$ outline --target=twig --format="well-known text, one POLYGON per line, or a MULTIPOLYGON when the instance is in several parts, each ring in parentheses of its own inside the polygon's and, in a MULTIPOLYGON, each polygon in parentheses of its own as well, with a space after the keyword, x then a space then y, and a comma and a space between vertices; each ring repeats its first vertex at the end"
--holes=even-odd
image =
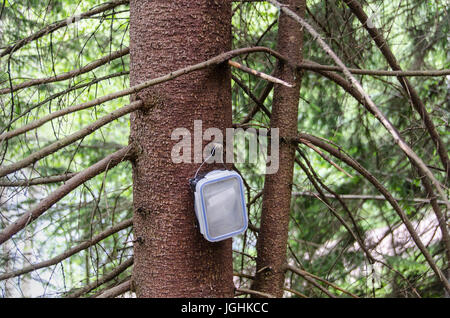
MULTIPOLYGON (((264 105, 264 102, 272 89, 274 84, 273 82, 268 82, 266 86, 264 88, 259 97, 260 98, 253 99, 254 95, 250 90, 248 90, 249 94, 248 96, 252 99, 255 103, 254 107, 250 110, 248 114, 243 118, 239 124, 233 124, 233 127, 236 127, 241 126, 247 123, 252 120, 257 111, 261 109, 262 110, 267 114, 264 110, 265 109, 260 107, 261 104, 264 105)), ((237 81, 236 83, 244 89, 237 81)))
MULTIPOLYGON (((450 161, 446 145, 442 140, 424 105, 417 92, 407 78, 402 77, 403 76, 398 76, 398 80, 410 98, 411 103, 413 107, 419 114, 435 146, 447 175, 450 179, 450 161)), ((361 5, 358 1, 350 0, 345 0, 345 2, 352 12, 359 20, 363 25, 372 38, 390 66, 395 71, 402 71, 402 70, 396 58, 382 34, 376 27, 369 27, 367 23, 369 18, 365 13, 361 5)), ((420 169, 423 169, 418 161, 416 163, 420 169)), ((426 171, 422 171, 427 175, 426 171)), ((435 183, 432 178, 430 179, 435 183)))
POLYGON ((134 155, 134 146, 132 144, 104 158, 93 165, 80 172, 57 189, 44 199, 35 207, 23 215, 17 220, 3 229, 0 233, 0 245, 9 239, 15 234, 24 228, 27 224, 29 222, 33 221, 73 190, 83 183, 104 172, 108 166, 109 170, 124 160, 127 160, 134 155))
POLYGON ((337 298, 337 296, 329 292, 326 288, 319 284, 309 276, 305 275, 302 275, 298 274, 305 280, 310 284, 320 290, 328 296, 328 297, 333 298, 337 298))
POLYGON ((249 289, 245 288, 235 288, 235 291, 239 293, 246 294, 248 294, 262 297, 267 298, 276 298, 276 297, 270 294, 249 289))
POLYGON ((78 290, 64 297, 71 298, 77 298, 87 293, 105 283, 113 279, 119 275, 133 264, 134 260, 133 257, 132 257, 127 260, 118 266, 114 268, 111 272, 103 276, 99 279, 90 284, 89 284, 78 290))
POLYGON ((299 292, 299 291, 288 288, 284 288, 284 290, 295 295, 299 296, 301 298, 309 298, 309 297, 299 292))
POLYGON ((75 176, 77 174, 75 173, 65 173, 67 174, 56 175, 44 177, 38 177, 26 180, 16 180, 12 181, 2 180, 0 178, 0 187, 20 187, 24 186, 24 187, 36 185, 41 185, 53 183, 62 182, 67 180, 75 176))
MULTIPOLYGON (((339 197, 345 200, 383 200, 383 201, 387 200, 385 196, 379 195, 367 195, 345 194, 339 194, 339 197)), ((430 203, 432 199, 420 198, 395 198, 395 200, 400 201, 407 201, 419 203, 430 203)), ((292 195, 297 196, 299 196, 316 197, 317 193, 315 193, 308 191, 304 191, 306 192, 293 192, 292 195)), ((328 198, 335 198, 335 196, 331 194, 326 194, 324 195, 328 198)), ((439 204, 444 204, 446 203, 441 200, 437 200, 439 204)))
POLYGON ((324 154, 314 146, 311 144, 307 142, 303 143, 317 153, 325 160, 335 167, 337 169, 348 176, 348 177, 352 178, 354 177, 340 167, 324 154))
POLYGON ((38 85, 46 84, 69 79, 88 72, 103 65, 108 63, 113 60, 124 56, 129 54, 129 48, 125 48, 109 55, 105 56, 82 67, 81 68, 64 73, 58 75, 45 78, 35 79, 28 81, 15 85, 11 89, 10 87, 6 88, 0 89, 0 95, 15 92, 18 90, 38 85))
POLYGON ((1 130, 0 134, 7 130, 12 124, 29 113, 33 110, 59 97, 75 90, 91 86, 100 82, 104 80, 107 80, 112 78, 129 74, 129 71, 124 71, 115 73, 104 76, 105 77, 96 78, 89 82, 69 87, 65 90, 57 93, 50 96, 44 100, 28 108, 19 115, 9 122, 3 130, 1 130))
MULTIPOLYGON (((321 75, 326 77, 334 82, 338 85, 342 87, 345 91, 354 97, 361 105, 365 107, 365 101, 363 97, 345 78, 334 72, 322 70, 321 71, 320 67, 315 67, 311 70, 321 75)), ((320 64, 313 62, 310 61, 311 64, 315 66, 320 66, 320 64)), ((371 110, 366 108, 369 111, 374 115, 374 114, 371 110)))
POLYGON ((0 54, 0 58, 17 50, 29 43, 59 29, 81 20, 116 7, 120 5, 129 3, 129 0, 116 0, 114 1, 108 2, 88 11, 65 19, 51 24, 47 26, 35 33, 27 37, 4 49, 0 54))
POLYGON ((305 140, 326 151, 335 157, 338 158, 353 168, 374 185, 377 190, 382 194, 395 210, 405 225, 407 229, 417 246, 424 256, 430 267, 435 273, 441 282, 444 284, 445 288, 450 290, 450 285, 441 271, 437 266, 432 257, 415 230, 411 222, 396 200, 386 188, 368 171, 355 160, 346 154, 320 139, 310 135, 302 133, 299 133, 297 138, 293 138, 300 143, 305 140))
POLYGON ((45 157, 90 134, 105 125, 117 119, 142 107, 143 102, 139 100, 128 105, 115 110, 84 128, 37 151, 23 159, 10 165, 0 168, 0 178, 11 173, 28 166, 45 157))
MULTIPOLYGON (((364 105, 370 109, 375 115, 375 116, 391 135, 394 141, 400 148, 416 165, 433 183, 442 199, 447 202, 446 204, 448 209, 450 209, 450 205, 439 181, 434 176, 422 159, 410 148, 400 135, 396 129, 378 108, 374 103, 370 97, 364 90, 361 85, 349 71, 345 65, 324 41, 314 28, 310 25, 302 18, 285 6, 282 6, 277 0, 267 0, 274 5, 297 22, 309 32, 320 46, 335 62, 341 69, 350 82, 363 97, 365 101, 364 105)), ((450 292, 450 284, 445 278, 445 282, 450 292)), ((444 280, 441 276, 439 280, 444 280)))
MULTIPOLYGON (((266 108, 264 104, 261 100, 266 98, 267 95, 266 92, 271 90, 272 86, 272 84, 269 89, 269 83, 266 87, 261 97, 263 98, 257 98, 245 84, 238 78, 233 75, 232 74, 232 78, 235 83, 239 85, 244 92, 252 99, 255 104, 256 105, 255 110, 261 109, 266 115, 270 117, 270 111, 266 108)), ((248 122, 253 116, 256 111, 252 110, 249 114, 240 124, 241 125, 248 122)), ((274 82, 269 82, 272 83, 274 82)))
POLYGON ((358 296, 350 292, 349 292, 342 288, 320 277, 308 272, 301 269, 295 267, 291 265, 287 265, 285 269, 293 272, 303 277, 308 276, 328 285, 354 298, 359 298, 358 296))
POLYGON ((131 279, 128 280, 110 289, 106 290, 103 292, 98 296, 95 298, 113 298, 123 294, 131 289, 131 279))
POLYGON ((274 83, 280 84, 286 86, 290 88, 294 87, 293 85, 286 82, 270 75, 261 72, 250 68, 246 66, 231 60, 229 60, 228 63, 231 66, 241 70, 245 72, 261 78, 274 83))
MULTIPOLYGON (((339 221, 358 244, 364 252, 368 259, 372 264, 375 260, 374 258, 366 247, 363 241, 358 232, 356 234, 347 223, 336 211, 331 205, 326 198, 323 192, 317 183, 314 178, 308 170, 308 168, 297 158, 295 158, 295 161, 301 168, 305 173, 310 181, 313 185, 318 193, 317 198, 323 202, 327 207, 330 211, 339 221)), ((357 227, 354 221, 353 217, 351 217, 354 227, 357 232, 357 227)))
POLYGON ((0 281, 25 274, 41 268, 48 267, 54 265, 71 256, 96 244, 100 241, 108 237, 113 234, 118 232, 132 225, 132 219, 128 219, 119 223, 95 236, 88 240, 78 245, 73 247, 59 255, 50 259, 36 264, 32 264, 21 269, 13 272, 5 273, 0 275, 0 281))
MULTIPOLYGON (((373 70, 352 68, 348 68, 350 73, 358 75, 388 76, 424 76, 429 77, 450 75, 450 69, 434 70, 409 70, 405 71, 399 70, 395 71, 385 70, 373 70)), ((303 62, 297 65, 297 68, 306 70, 317 71, 323 71, 342 72, 342 68, 335 66, 318 64, 318 63, 308 60, 303 60, 303 62)))
POLYGON ((216 65, 220 64, 236 56, 243 54, 257 52, 264 52, 284 61, 287 61, 284 57, 275 51, 265 47, 251 47, 238 49, 221 54, 203 62, 174 71, 160 77, 155 78, 131 87, 124 90, 109 94, 81 104, 65 108, 51 113, 41 118, 14 130, 0 134, 0 143, 11 138, 24 133, 28 131, 39 127, 51 120, 74 112, 95 106, 114 99, 136 93, 148 87, 162 83, 192 72, 216 65))

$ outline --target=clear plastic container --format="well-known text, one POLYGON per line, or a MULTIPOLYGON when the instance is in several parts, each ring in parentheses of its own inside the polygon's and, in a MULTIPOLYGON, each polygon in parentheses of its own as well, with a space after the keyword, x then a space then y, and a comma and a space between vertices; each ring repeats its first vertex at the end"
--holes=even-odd
POLYGON ((201 233, 209 241, 214 242, 223 240, 242 233, 247 229, 248 221, 242 178, 235 171, 221 170, 213 170, 203 177, 190 181, 194 191, 195 206, 195 210, 201 233))

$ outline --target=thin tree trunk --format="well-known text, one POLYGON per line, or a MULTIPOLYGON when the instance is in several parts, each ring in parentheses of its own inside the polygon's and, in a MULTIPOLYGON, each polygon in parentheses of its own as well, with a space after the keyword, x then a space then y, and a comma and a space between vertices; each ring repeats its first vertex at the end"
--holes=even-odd
MULTIPOLYGON (((205 240, 196 226, 192 195, 188 185, 188 179, 194 176, 198 163, 173 163, 171 159, 171 149, 178 141, 171 141, 171 134, 175 128, 188 128, 192 134, 195 120, 202 120, 203 131, 211 126, 223 130, 232 126, 231 115, 231 80, 229 66, 224 63, 218 66, 191 73, 153 88, 144 89, 135 96, 153 109, 146 107, 132 114, 130 141, 137 144, 141 150, 133 164, 133 180, 134 212, 133 223, 135 240, 134 251, 133 287, 138 297, 232 297, 234 290, 233 281, 231 239, 214 243, 205 240)), ((134 85, 177 69, 206 60, 231 48, 231 1, 187 0, 172 1, 156 0, 130 0, 130 84, 134 85)))
MULTIPOLYGON (((294 89, 277 84, 274 87, 273 109, 271 119, 271 128, 279 128, 281 142, 279 152, 279 169, 277 173, 266 175, 264 189, 262 208, 261 223, 257 246, 257 269, 253 289, 279 297, 283 296, 283 291, 286 257, 286 251, 292 186, 293 170, 295 154, 295 146, 282 140, 290 140, 290 136, 297 135, 297 122, 300 86, 301 82, 301 72, 281 62, 277 77, 290 83, 295 83, 294 89)), ((301 63, 302 57, 302 44, 303 32, 297 23, 282 13, 279 20, 277 51, 296 63, 301 63)), ((306 5, 304 0, 287 0, 282 3, 303 17, 306 5)))

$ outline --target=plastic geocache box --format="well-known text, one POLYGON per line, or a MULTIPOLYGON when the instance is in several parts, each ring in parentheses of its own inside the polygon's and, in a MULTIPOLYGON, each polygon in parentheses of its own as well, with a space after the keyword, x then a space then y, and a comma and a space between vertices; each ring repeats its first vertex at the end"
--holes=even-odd
POLYGON ((214 170, 203 176, 199 176, 190 180, 191 189, 194 193, 194 199, 195 211, 201 232, 208 241, 214 242, 223 240, 242 233, 247 229, 248 221, 244 192, 243 181, 239 174, 234 171, 224 170, 214 170))

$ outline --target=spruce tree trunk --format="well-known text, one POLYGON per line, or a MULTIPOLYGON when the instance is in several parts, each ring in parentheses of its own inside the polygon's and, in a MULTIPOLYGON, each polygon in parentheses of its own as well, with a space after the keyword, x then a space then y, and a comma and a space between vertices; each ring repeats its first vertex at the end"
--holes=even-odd
MULTIPOLYGON (((275 83, 271 120, 271 128, 279 128, 280 143, 279 156, 279 171, 274 174, 266 175, 265 180, 262 207, 261 223, 257 246, 257 272, 253 287, 256 290, 271 294, 278 297, 282 297, 285 271, 286 253, 293 174, 293 169, 295 154, 295 146, 284 141, 297 135, 297 122, 300 86, 301 82, 301 72, 297 71, 286 65, 280 65, 277 75, 280 79, 296 85, 293 89, 275 83)), ((278 30, 277 51, 295 62, 300 63, 302 59, 302 44, 303 32, 295 21, 281 13, 278 30)), ((302 17, 306 7, 305 0, 286 0, 281 2, 302 17)))
MULTIPOLYGON (((203 131, 210 127, 216 127, 225 132, 225 128, 232 126, 230 74, 229 66, 224 65, 195 72, 138 93, 134 98, 139 98, 153 109, 138 111, 132 115, 130 142, 136 143, 142 150, 133 164, 134 236, 134 256, 133 285, 138 297, 232 297, 234 290, 233 281, 231 239, 215 243, 207 242, 197 229, 192 196, 188 183, 198 167, 199 163, 171 163, 171 149, 178 141, 171 141, 171 134, 174 129, 183 127, 189 129, 193 138, 194 120, 202 120, 203 131)), ((168 1, 162 0, 130 0, 130 85, 134 85, 177 69, 200 62, 231 49, 231 1, 191 0, 168 1)))

